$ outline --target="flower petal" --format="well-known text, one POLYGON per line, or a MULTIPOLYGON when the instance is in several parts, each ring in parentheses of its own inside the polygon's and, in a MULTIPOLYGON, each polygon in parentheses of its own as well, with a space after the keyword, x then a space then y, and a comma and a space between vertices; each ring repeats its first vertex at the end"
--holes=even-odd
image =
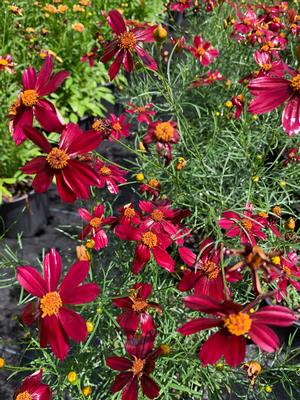
POLYGON ((87 261, 79 261, 75 263, 74 263, 64 278, 61 284, 59 290, 59 294, 63 297, 61 298, 66 298, 74 289, 78 287, 83 280, 87 277, 89 270, 89 262, 87 261))
POLYGON ((17 269, 17 273, 16 277, 20 285, 28 292, 34 296, 36 296, 40 298, 44 296, 46 294, 47 290, 46 284, 41 275, 36 269, 30 266, 25 266, 23 267, 18 267, 17 269))
POLYGON ((127 370, 131 368, 132 366, 132 361, 124 357, 121 357, 114 356, 106 358, 106 362, 107 366, 114 370, 122 371, 123 370, 127 370))
POLYGON ((49 253, 47 253, 44 259, 44 278, 49 292, 54 291, 55 291, 58 285, 59 281, 62 271, 62 262, 60 254, 53 248, 52 248, 49 253))
POLYGON ((211 318, 198 318, 193 320, 192 320, 184 324, 179 328, 176 330, 180 333, 185 336, 188 335, 193 334, 200 331, 214 327, 222 325, 223 323, 221 319, 211 318))
POLYGON ((88 283, 75 288, 70 292, 65 295, 61 295, 64 304, 82 304, 94 301, 96 298, 100 293, 100 289, 98 285, 94 283, 88 283))
POLYGON ((86 322, 84 318, 83 318, 73 310, 63 307, 59 310, 58 317, 61 325, 64 331, 70 338, 76 342, 81 342, 85 340, 88 334, 87 329, 86 322))

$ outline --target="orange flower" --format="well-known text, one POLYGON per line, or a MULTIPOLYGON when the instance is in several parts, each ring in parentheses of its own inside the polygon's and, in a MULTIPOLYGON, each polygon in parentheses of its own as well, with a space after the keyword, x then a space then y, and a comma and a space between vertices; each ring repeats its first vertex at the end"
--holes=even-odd
POLYGON ((85 29, 84 25, 81 23, 77 22, 72 24, 72 29, 78 32, 83 32, 85 29))

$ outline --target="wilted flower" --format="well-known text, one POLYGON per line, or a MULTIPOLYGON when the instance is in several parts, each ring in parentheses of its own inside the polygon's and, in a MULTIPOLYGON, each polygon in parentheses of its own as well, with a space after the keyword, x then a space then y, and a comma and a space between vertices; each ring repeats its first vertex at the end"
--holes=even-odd
POLYGON ((98 187, 101 188, 107 187, 108 191, 112 194, 117 194, 119 191, 118 184, 124 183, 127 181, 124 177, 127 173, 127 172, 112 164, 108 164, 97 158, 95 165, 95 167, 99 177, 99 182, 98 187))

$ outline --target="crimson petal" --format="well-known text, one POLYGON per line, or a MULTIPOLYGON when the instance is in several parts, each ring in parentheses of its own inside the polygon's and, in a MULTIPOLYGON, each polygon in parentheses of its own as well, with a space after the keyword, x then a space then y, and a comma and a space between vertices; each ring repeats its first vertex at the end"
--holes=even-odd
POLYGON ((44 278, 49 292, 54 291, 55 291, 58 285, 59 281, 62 271, 62 262, 60 254, 53 248, 52 248, 49 253, 47 253, 44 259, 44 278))
POLYGON ((63 307, 59 310, 58 317, 61 325, 65 333, 72 339, 77 342, 80 342, 85 340, 88 334, 87 329, 86 322, 83 317, 82 317, 74 311, 67 308, 63 307))
POLYGON ((21 286, 28 292, 34 296, 36 296, 41 298, 45 295, 47 291, 46 284, 41 275, 36 269, 30 266, 26 266, 22 267, 18 267, 17 269, 17 273, 16 277, 21 286))

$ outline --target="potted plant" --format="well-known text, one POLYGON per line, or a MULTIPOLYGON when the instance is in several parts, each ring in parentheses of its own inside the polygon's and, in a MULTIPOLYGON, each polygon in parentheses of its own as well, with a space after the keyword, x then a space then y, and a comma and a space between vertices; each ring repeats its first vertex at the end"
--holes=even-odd
MULTIPOLYGON (((31 186, 32 178, 20 171, 19 167, 34 156, 37 152, 36 148, 29 141, 25 141, 22 145, 16 146, 8 133, 6 133, 1 137, 0 150, 0 235, 4 235, 7 237, 16 237, 19 233, 26 237, 34 236, 47 223, 48 213, 48 199, 46 194, 40 194, 34 193, 31 186)), ((7 132, 7 128, 2 130, 7 132)))

